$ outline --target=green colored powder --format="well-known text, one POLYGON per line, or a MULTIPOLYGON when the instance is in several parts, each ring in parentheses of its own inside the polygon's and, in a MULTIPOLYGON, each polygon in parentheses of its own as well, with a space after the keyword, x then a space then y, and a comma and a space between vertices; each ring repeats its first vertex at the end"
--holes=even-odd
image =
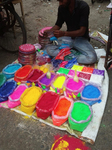
POLYGON ((91 112, 89 108, 89 106, 87 106, 87 105, 83 103, 78 102, 73 104, 75 105, 74 106, 71 113, 71 116, 74 120, 79 121, 83 120, 87 120, 88 116, 92 113, 91 112))
POLYGON ((69 71, 69 69, 63 68, 59 67, 61 68, 56 72, 59 73, 67 75, 69 71))

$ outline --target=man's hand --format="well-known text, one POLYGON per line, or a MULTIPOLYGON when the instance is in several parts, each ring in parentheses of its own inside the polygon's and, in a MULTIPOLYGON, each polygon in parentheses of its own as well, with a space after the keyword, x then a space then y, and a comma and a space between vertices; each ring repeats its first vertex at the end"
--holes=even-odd
POLYGON ((54 36, 58 38, 64 36, 65 35, 65 31, 55 30, 54 32, 54 36))

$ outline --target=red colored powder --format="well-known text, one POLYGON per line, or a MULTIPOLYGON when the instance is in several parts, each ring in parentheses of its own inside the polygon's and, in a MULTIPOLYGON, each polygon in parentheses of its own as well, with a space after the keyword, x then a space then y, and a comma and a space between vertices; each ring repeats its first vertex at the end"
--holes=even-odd
POLYGON ((59 95, 53 92, 47 92, 43 94, 41 98, 38 102, 37 105, 40 109, 47 110, 48 111, 49 110, 53 110, 57 103, 59 98, 59 95))
POLYGON ((54 146, 53 144, 51 150, 56 150, 57 147, 57 149, 60 148, 66 150, 74 150, 78 149, 85 150, 91 150, 91 148, 90 148, 83 144, 85 143, 81 141, 81 140, 74 137, 68 136, 69 135, 64 135, 64 136, 57 139, 54 143, 54 146))
POLYGON ((32 80, 30 81, 34 80, 34 81, 38 79, 43 73, 42 71, 36 69, 32 72, 34 73, 28 78, 28 81, 32 80))
POLYGON ((31 67, 29 66, 25 66, 21 68, 17 71, 16 76, 22 78, 20 77, 25 77, 30 73, 31 69, 31 67))
POLYGON ((70 106, 71 106, 71 102, 66 99, 67 98, 62 98, 59 102, 57 106, 54 111, 54 115, 62 116, 66 116, 67 113, 70 106))
POLYGON ((83 67, 82 72, 93 73, 93 68, 87 67, 83 67))

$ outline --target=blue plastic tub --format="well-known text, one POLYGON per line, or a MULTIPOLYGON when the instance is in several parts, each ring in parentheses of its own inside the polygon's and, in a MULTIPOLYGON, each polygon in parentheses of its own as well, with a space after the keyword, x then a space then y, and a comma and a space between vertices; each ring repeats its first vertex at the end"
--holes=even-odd
POLYGON ((89 84, 87 85, 86 85, 81 93, 81 100, 89 104, 90 105, 92 105, 100 101, 101 101, 102 94, 101 90, 98 86, 90 84, 89 84))
POLYGON ((2 71, 2 72, 6 77, 7 79, 12 78, 13 78, 15 73, 18 69, 22 67, 22 65, 18 63, 14 63, 16 64, 10 64, 5 67, 2 71))
POLYGON ((13 92, 15 89, 17 85, 17 83, 13 80, 9 80, 11 81, 6 81, 0 89, 0 102, 7 101, 8 100, 8 96, 13 93, 13 92))

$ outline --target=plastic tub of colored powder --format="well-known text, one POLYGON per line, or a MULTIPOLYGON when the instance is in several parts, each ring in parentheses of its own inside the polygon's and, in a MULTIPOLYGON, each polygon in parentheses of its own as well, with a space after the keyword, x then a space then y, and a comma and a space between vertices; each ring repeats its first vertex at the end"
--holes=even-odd
POLYGON ((70 113, 68 118, 69 124, 71 129, 76 130, 82 132, 89 124, 92 119, 93 115, 93 111, 91 106, 88 104, 84 102, 79 101, 75 101, 73 105, 70 113))
POLYGON ((43 85, 49 90, 51 83, 51 82, 55 76, 55 74, 53 73, 51 73, 51 78, 49 78, 51 79, 47 78, 47 74, 48 73, 44 74, 40 77, 39 76, 38 82, 39 86, 42 86, 43 85))
POLYGON ((42 94, 42 92, 41 88, 34 86, 31 87, 25 90, 22 94, 20 98, 21 106, 21 110, 26 113, 29 114, 31 114, 34 110, 37 102, 42 94))
POLYGON ((6 78, 4 74, 2 73, 0 73, 0 87, 6 82, 6 78))
POLYGON ((22 67, 16 71, 14 78, 15 81, 18 82, 26 81, 28 76, 32 70, 32 66, 30 65, 26 65, 22 67))
POLYGON ((54 91, 57 91, 57 93, 60 93, 60 90, 62 90, 64 86, 65 80, 66 82, 67 76, 64 74, 57 74, 54 78, 51 83, 50 89, 54 91))
POLYGON ((14 80, 10 80, 10 81, 5 82, 1 88, 0 89, 0 102, 7 101, 8 100, 8 96, 13 93, 13 92, 15 89, 17 85, 15 81, 14 80))
POLYGON ((92 105, 99 101, 101 99, 102 95, 101 89, 97 86, 95 85, 89 84, 87 85, 86 85, 81 93, 81 100, 89 104, 90 105, 92 105))
MULTIPOLYGON (((75 75, 75 70, 69 70, 68 74, 66 75, 69 77, 74 77, 75 75)), ((77 76, 79 76, 79 71, 77 71, 77 76)))
POLYGON ((83 67, 82 72, 84 72, 92 74, 94 69, 89 67, 83 67))
POLYGON ((60 69, 56 72, 59 74, 63 74, 67 75, 69 71, 69 69, 64 68, 60 67, 60 69))
POLYGON ((27 81, 33 82, 37 83, 39 78, 40 77, 44 74, 43 73, 41 70, 35 69, 31 71, 27 78, 27 81))
POLYGON ((79 80, 78 82, 74 81, 74 79, 72 78, 68 78, 65 83, 65 85, 64 85, 66 90, 65 91, 65 95, 69 97, 69 94, 72 98, 73 94, 76 95, 83 90, 83 89, 85 85, 84 81, 80 79, 79 80))
POLYGON ((4 75, 5 75, 7 79, 12 78, 13 78, 16 71, 22 67, 22 65, 18 63, 14 63, 16 64, 10 64, 5 67, 2 71, 4 75))
POLYGON ((70 112, 73 102, 72 100, 67 97, 63 96, 62 95, 59 99, 57 106, 56 106, 52 112, 52 116, 53 124, 57 126, 60 126, 61 125, 68 120, 68 116, 70 112))
POLYGON ((9 108, 13 108, 21 104, 20 99, 20 97, 24 91, 28 88, 25 84, 21 84, 18 86, 17 87, 14 91, 8 98, 8 106, 9 108))
POLYGON ((47 92, 43 94, 42 95, 36 105, 36 107, 37 117, 38 117, 45 120, 46 119, 49 117, 52 111, 55 107, 57 104, 59 99, 59 95, 57 93, 50 91, 47 92))

